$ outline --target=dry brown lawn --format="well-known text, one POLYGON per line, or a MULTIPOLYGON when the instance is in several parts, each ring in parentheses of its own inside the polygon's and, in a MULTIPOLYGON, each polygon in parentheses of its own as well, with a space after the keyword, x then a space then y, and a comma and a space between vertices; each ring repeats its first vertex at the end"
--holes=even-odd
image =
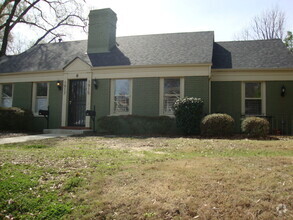
POLYGON ((71 219, 293 219, 293 137, 282 137, 277 140, 251 140, 243 139, 239 140, 153 137, 77 137, 61 139, 40 141, 31 143, 48 147, 39 149, 25 148, 27 144, 6 146, 0 149, 1 157, 6 163, 31 164, 58 170, 57 175, 51 174, 50 183, 60 186, 54 190, 60 190, 60 196, 64 196, 64 200, 72 203, 72 208, 70 212, 60 217, 71 219), (82 183, 77 185, 75 189, 68 192, 61 189, 68 178, 73 176, 83 179, 82 183))

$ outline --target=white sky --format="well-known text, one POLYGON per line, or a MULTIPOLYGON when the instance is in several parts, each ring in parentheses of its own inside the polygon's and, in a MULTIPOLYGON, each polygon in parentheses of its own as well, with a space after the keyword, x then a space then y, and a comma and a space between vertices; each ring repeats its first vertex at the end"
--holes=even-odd
MULTIPOLYGON (((116 13, 118 18, 117 27, 117 36, 141 35, 148 34, 184 32, 207 31, 215 31, 215 41, 227 41, 235 39, 235 34, 239 33, 244 28, 249 25, 251 19, 255 16, 260 14, 264 11, 273 7, 277 6, 286 13, 287 21, 286 30, 293 30, 293 0, 204 0, 87 0, 89 9, 111 8, 116 13)), ((86 35, 76 34, 74 39, 86 39, 86 35)))

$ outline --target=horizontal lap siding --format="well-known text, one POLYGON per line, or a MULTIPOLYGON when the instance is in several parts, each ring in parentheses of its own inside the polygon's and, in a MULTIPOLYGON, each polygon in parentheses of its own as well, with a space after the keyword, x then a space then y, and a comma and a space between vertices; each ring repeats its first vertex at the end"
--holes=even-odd
MULTIPOLYGON (((31 82, 26 82, 24 83, 14 83, 13 100, 13 105, 14 107, 18 107, 23 109, 32 110, 32 93, 33 83, 31 82)), ((46 124, 46 120, 42 117, 34 117, 32 124, 33 124, 32 129, 35 131, 42 131, 47 126, 46 124)))
POLYGON ((278 130, 282 132, 284 134, 288 134, 292 135, 293 115, 293 81, 276 81, 272 82, 266 82, 266 101, 267 115, 272 116, 272 126, 274 130, 278 130), (283 85, 284 85, 286 89, 286 93, 284 97, 281 96, 281 89, 283 85))
POLYGON ((29 110, 31 110, 32 96, 32 84, 30 81, 29 83, 25 82, 26 83, 14 83, 13 100, 13 106, 29 110))
POLYGON ((110 79, 101 79, 97 81, 98 83, 98 87, 96 90, 93 86, 92 91, 92 111, 95 105, 96 113, 96 117, 98 118, 104 116, 106 116, 110 114, 110 79))
POLYGON ((225 113, 230 115, 234 118, 235 122, 236 131, 239 132, 240 130, 241 107, 241 82, 212 82, 211 85, 211 109, 212 113, 225 113))
POLYGON ((209 110, 209 81, 208 77, 205 77, 195 76, 193 77, 184 77, 185 84, 184 87, 185 88, 184 95, 186 97, 192 97, 201 98, 204 102, 204 113, 207 114, 208 114, 209 110))
POLYGON ((133 79, 133 90, 132 109, 132 113, 133 115, 154 116, 158 116, 159 114, 159 78, 136 78, 138 79, 133 79))
POLYGON ((49 128, 60 128, 61 124, 62 106, 62 97, 63 89, 59 90, 56 84, 57 84, 57 81, 53 82, 50 82, 49 95, 49 109, 50 113, 49 120, 49 128))

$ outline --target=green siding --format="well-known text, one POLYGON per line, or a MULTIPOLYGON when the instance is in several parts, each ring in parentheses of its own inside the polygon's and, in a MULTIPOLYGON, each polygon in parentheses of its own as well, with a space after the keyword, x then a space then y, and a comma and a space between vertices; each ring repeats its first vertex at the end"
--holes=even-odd
POLYGON ((225 113, 230 115, 234 118, 235 122, 236 130, 238 133, 240 130, 241 106, 241 82, 212 82, 211 85, 211 109, 212 113, 225 113))
MULTIPOLYGON (((61 124, 62 99, 62 89, 61 91, 57 88, 56 83, 57 82, 50 82, 49 95, 50 115, 49 128, 59 128, 61 124)), ((18 107, 30 110, 32 109, 32 88, 33 83, 29 82, 30 83, 15 83, 14 86, 13 101, 13 105, 14 107, 18 107)), ((41 117, 34 117, 33 124, 33 130, 40 131, 47 127, 47 123, 45 118, 41 117)))
POLYGON ((159 114, 159 90, 159 78, 140 78, 138 79, 133 79, 133 90, 132 109, 132 113, 133 115, 154 116, 158 116, 159 114))
POLYGON ((99 80, 98 81, 98 89, 92 88, 92 109, 93 109, 95 105, 96 110, 96 118, 97 118, 111 114, 110 113, 110 80, 108 79, 101 79, 99 80))
MULTIPOLYGON (((93 85, 92 89, 92 93, 91 108, 93 110, 95 106, 96 112, 96 126, 97 131, 101 131, 101 130, 97 125, 97 119, 99 119, 101 117, 106 116, 110 114, 110 84, 111 80, 109 79, 99 79, 98 81, 97 79, 98 87, 96 90, 93 85)), ((91 119, 91 126, 93 129, 92 121, 91 119)))
POLYGON ((185 77, 185 83, 184 88, 185 86, 184 96, 188 97, 192 97, 201 98, 204 102, 204 113, 208 114, 209 110, 209 81, 208 77, 202 77, 197 76, 193 77, 185 77))
POLYGON ((13 106, 25 109, 31 110, 32 96, 32 83, 30 82, 28 83, 16 83, 14 84, 13 101, 13 106))
POLYGON ((272 128, 275 130, 279 130, 283 134, 293 134, 292 128, 293 120, 293 81, 276 81, 274 82, 266 82, 266 110, 267 115, 272 116, 273 116, 272 121, 272 128), (286 89, 286 93, 285 97, 281 97, 281 87, 284 85, 286 89))
POLYGON ((60 128, 61 124, 62 106, 62 94, 63 90, 59 90, 56 85, 58 83, 56 82, 50 82, 49 91, 49 109, 50 113, 49 120, 49 128, 60 128))

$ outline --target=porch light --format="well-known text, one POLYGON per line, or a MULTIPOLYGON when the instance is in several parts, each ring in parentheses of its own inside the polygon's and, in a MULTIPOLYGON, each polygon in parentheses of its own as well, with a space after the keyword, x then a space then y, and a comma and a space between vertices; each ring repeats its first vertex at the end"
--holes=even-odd
POLYGON ((63 89, 62 88, 62 84, 61 81, 57 81, 56 85, 59 90, 63 89))
POLYGON ((286 89, 284 85, 281 87, 281 96, 284 97, 286 92, 286 89))
POLYGON ((93 84, 95 89, 98 89, 98 80, 97 79, 93 79, 93 84))

